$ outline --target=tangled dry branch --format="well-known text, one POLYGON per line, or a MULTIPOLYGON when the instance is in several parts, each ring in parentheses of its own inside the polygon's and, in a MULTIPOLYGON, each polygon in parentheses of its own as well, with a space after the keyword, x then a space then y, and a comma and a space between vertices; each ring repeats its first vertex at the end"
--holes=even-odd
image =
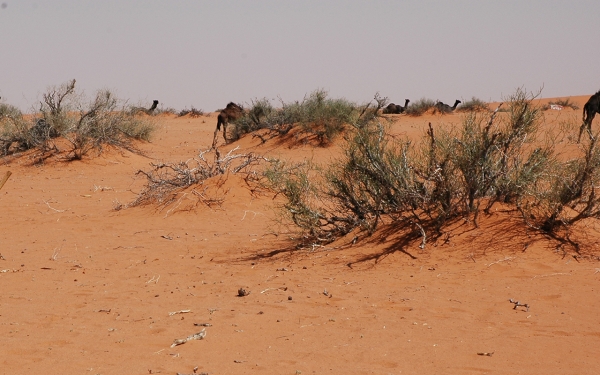
MULTIPOLYGON (((201 151, 197 157, 176 163, 151 163, 152 170, 148 171, 140 170, 136 173, 146 176, 147 180, 146 185, 135 200, 129 205, 131 207, 154 203, 158 204, 164 207, 176 201, 180 192, 193 185, 201 185, 210 178, 218 176, 226 176, 230 173, 235 174, 243 174, 246 181, 258 178, 258 174, 254 168, 262 161, 267 159, 253 153, 235 153, 239 150, 239 146, 223 155, 217 146, 201 151)), ((198 201, 210 205, 222 203, 221 199, 211 198, 206 194, 207 186, 201 193, 195 190, 191 193, 197 197, 198 201)))

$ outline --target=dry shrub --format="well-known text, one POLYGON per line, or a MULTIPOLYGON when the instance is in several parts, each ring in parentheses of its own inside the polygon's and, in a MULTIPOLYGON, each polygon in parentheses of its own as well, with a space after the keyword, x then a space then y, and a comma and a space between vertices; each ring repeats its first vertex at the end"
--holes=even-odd
MULTIPOLYGON (((194 185, 201 186, 208 180, 214 177, 221 176, 226 178, 230 174, 241 174, 247 182, 253 181, 258 175, 254 168, 265 158, 251 153, 236 154, 238 147, 231 150, 224 155, 216 148, 211 148, 200 152, 197 157, 175 163, 151 163, 152 170, 146 171, 140 170, 136 173, 146 176, 146 185, 136 198, 128 207, 140 206, 150 204, 155 204, 162 208, 169 206, 179 198, 179 194, 189 187, 194 185)), ((205 196, 206 190, 198 191, 194 189, 191 193, 198 197, 198 201, 208 205, 220 204, 222 200, 205 196)))
POLYGON ((265 174, 272 190, 286 197, 281 206, 284 217, 300 229, 298 236, 299 241, 304 244, 331 242, 357 228, 373 233, 383 216, 393 216, 398 220, 414 221, 411 210, 423 202, 421 197, 422 187, 413 169, 410 168, 409 142, 396 142, 385 135, 385 125, 375 120, 354 128, 352 133, 347 135, 344 156, 329 167, 323 169, 310 163, 304 163, 289 165, 281 161, 272 164, 265 174))
MULTIPOLYGON (((305 245, 330 242, 356 229, 370 235, 383 223, 392 224, 413 241, 421 236, 423 248, 427 238, 440 236, 443 228, 458 220, 465 220, 477 226, 480 212, 488 213, 496 203, 520 209, 529 226, 554 235, 558 227, 565 228, 584 218, 600 218, 600 199, 595 188, 600 182, 600 154, 594 136, 582 149, 584 156, 560 163, 555 150, 556 138, 537 139, 542 118, 541 109, 532 103, 536 96, 519 89, 507 99, 507 115, 497 118, 499 107, 490 115, 472 112, 465 115, 460 127, 435 129, 431 125, 421 142, 417 143, 387 136, 385 126, 375 120, 354 128, 346 137, 343 156, 325 168, 307 163, 288 165, 280 161, 271 165, 265 175, 272 190, 285 197, 280 207, 285 218, 299 229, 298 241, 305 245)), ((563 134, 561 140, 567 139, 569 135, 563 134)))
POLYGON ((579 106, 573 102, 572 102, 570 98, 565 98, 567 99, 559 99, 552 101, 548 102, 548 104, 543 106, 542 109, 544 110, 550 110, 552 105, 556 105, 567 108, 570 108, 574 110, 578 110, 579 106))
POLYGON ((426 98, 421 98, 415 102, 410 104, 405 111, 406 114, 410 116, 420 116, 422 115, 431 109, 434 109, 436 103, 434 100, 426 98))
POLYGON ((562 162, 555 162, 537 183, 533 189, 528 189, 523 195, 519 197, 518 206, 525 220, 532 227, 556 235, 562 233, 563 237, 569 239, 569 229, 576 223, 586 219, 600 219, 600 195, 598 189, 600 185, 600 150, 598 146, 598 138, 600 134, 597 132, 583 142, 579 150, 579 156, 562 162))
POLYGON ((487 112, 490 110, 488 105, 489 104, 475 97, 472 97, 472 99, 462 103, 460 107, 456 109, 456 112, 481 112, 479 111, 487 112))
MULTIPOLYGON (((327 227, 327 219, 320 204, 320 193, 318 186, 322 181, 320 171, 314 164, 307 162, 289 164, 280 160, 272 160, 264 174, 266 178, 265 187, 285 197, 284 201, 279 204, 281 222, 285 227, 290 222, 296 229, 300 228, 299 238, 303 239, 299 242, 309 242, 313 241, 328 242, 325 237, 330 238, 338 233, 327 227)), ((294 232, 294 228, 290 228, 294 232)))
POLYGON ((177 111, 175 108, 171 107, 169 107, 163 108, 161 104, 161 108, 160 108, 156 110, 156 114, 161 115, 173 115, 178 116, 181 111, 177 111))
POLYGON ((328 144, 345 131, 346 125, 355 122, 361 113, 357 105, 343 98, 333 99, 328 97, 328 93, 323 90, 315 90, 307 96, 300 102, 284 103, 282 100, 282 107, 277 109, 272 106, 268 99, 253 100, 249 110, 245 111, 245 115, 235 121, 232 139, 238 139, 243 135, 261 129, 268 129, 278 135, 287 134, 293 127, 299 127, 304 133, 316 136, 320 145, 328 144))
POLYGON ((197 109, 193 106, 189 109, 186 108, 178 112, 173 112, 177 114, 177 117, 182 117, 187 115, 188 116, 194 118, 200 117, 205 115, 204 111, 201 109, 197 109))
POLYGON ((99 90, 91 102, 86 102, 85 97, 75 91, 75 79, 57 87, 50 87, 43 97, 39 110, 33 117, 25 117, 20 112, 13 109, 0 118, 0 147, 4 156, 31 149, 38 150, 42 159, 51 155, 65 152, 67 160, 80 159, 92 151, 101 153, 106 145, 136 151, 132 140, 148 140, 154 129, 154 124, 146 119, 134 117, 109 90, 99 90), (68 142, 57 142, 58 138, 68 142), (66 148, 58 147, 66 143, 66 148))

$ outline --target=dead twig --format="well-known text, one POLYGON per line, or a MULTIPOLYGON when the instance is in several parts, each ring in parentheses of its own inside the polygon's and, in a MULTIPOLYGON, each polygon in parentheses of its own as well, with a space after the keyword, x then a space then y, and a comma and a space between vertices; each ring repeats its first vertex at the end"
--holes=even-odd
POLYGON ((511 298, 510 300, 509 298, 509 302, 514 304, 514 305, 513 309, 517 309, 517 307, 525 307, 527 312, 529 311, 530 305, 526 303, 521 303, 518 301, 516 301, 511 298))
POLYGON ((192 194, 196 195, 199 199, 199 201, 207 206, 207 207, 212 209, 213 206, 221 206, 224 201, 224 198, 220 198, 214 197, 212 198, 205 195, 207 188, 206 188, 202 191, 204 192, 198 192, 196 189, 192 190, 192 194))
POLYGON ((7 171, 5 175, 0 182, 0 189, 2 189, 2 188, 12 174, 12 172, 11 171, 7 171))
POLYGON ((160 275, 157 276, 159 277, 157 277, 153 275, 152 279, 151 279, 146 282, 147 284, 152 282, 156 284, 156 282, 157 284, 160 278, 160 275))
POLYGON ((50 260, 55 261, 58 259, 58 256, 62 247, 62 245, 60 249, 59 247, 57 251, 57 248, 54 249, 53 254, 50 259, 50 260))
POLYGON ((47 201, 43 201, 48 207, 49 208, 54 211, 57 212, 61 213, 66 211, 67 210, 62 210, 56 209, 50 206, 49 202, 47 201))
POLYGON ((262 294, 272 290, 278 290, 287 291, 288 288, 286 287, 279 287, 277 288, 268 288, 260 292, 262 294))
MULTIPOLYGON (((253 167, 267 158, 251 153, 236 154, 237 147, 222 155, 218 147, 214 146, 206 150, 200 151, 197 157, 175 163, 151 163, 152 170, 148 171, 138 170, 137 174, 145 175, 147 182, 146 186, 134 201, 127 207, 133 207, 150 203, 158 203, 164 207, 176 201, 180 204, 183 197, 179 197, 180 192, 190 186, 203 184, 207 179, 221 175, 226 177, 229 173, 250 175, 254 172, 253 167)), ((209 206, 222 203, 222 198, 206 198, 206 187, 202 193, 193 189, 192 194, 198 197, 199 201, 209 206)), ((168 212, 171 213, 176 207, 168 212)))
POLYGON ((252 218, 254 219, 258 214, 259 214, 263 215, 260 213, 258 213, 254 211, 249 210, 245 210, 244 213, 243 217, 241 219, 242 222, 245 218, 248 212, 252 212, 254 214, 252 218))
POLYGON ((505 257, 505 258, 491 263, 486 266, 489 267, 492 265, 497 264, 501 262, 513 260, 515 258, 513 257, 505 257))
POLYGON ((193 334, 183 339, 175 339, 171 346, 171 348, 175 347, 176 346, 181 345, 191 340, 201 340, 205 338, 206 336, 206 332, 204 327, 200 332, 193 334))
POLYGON ((570 273, 553 273, 551 274, 537 275, 531 278, 534 279, 540 277, 540 278, 545 277, 560 275, 570 275, 570 273))
POLYGON ((172 316, 178 314, 189 313, 192 311, 189 309, 185 309, 187 310, 181 310, 173 312, 169 312, 169 316, 172 316))
POLYGON ((423 227, 418 223, 414 222, 414 223, 419 229, 421 233, 422 237, 422 241, 420 245, 419 246, 420 249, 424 249, 426 245, 427 240, 427 236, 425 231, 423 227))

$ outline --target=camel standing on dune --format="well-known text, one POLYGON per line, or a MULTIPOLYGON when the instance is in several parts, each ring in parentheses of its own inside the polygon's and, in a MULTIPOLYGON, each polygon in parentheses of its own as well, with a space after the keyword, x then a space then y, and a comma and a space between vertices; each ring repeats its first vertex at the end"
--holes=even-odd
POLYGON ((383 110, 383 114, 399 114, 405 112, 407 107, 410 101, 409 99, 405 99, 405 104, 403 108, 401 105, 397 105, 393 103, 388 104, 383 110))
POLYGON ((221 110, 218 116, 217 125, 214 135, 214 141, 216 141, 217 136, 218 132, 223 125, 223 138, 227 144, 227 137, 226 128, 228 123, 236 120, 241 117, 244 113, 244 109, 236 103, 231 102, 227 104, 225 109, 221 110))
POLYGON ((438 111, 442 113, 446 113, 453 112, 456 108, 458 104, 463 103, 459 100, 456 100, 453 106, 440 102, 436 103, 435 107, 438 111))
POLYGON ((586 103, 583 108, 583 124, 581 125, 578 140, 578 144, 582 134, 585 128, 587 128, 588 134, 592 137, 591 128, 592 122, 596 114, 596 113, 600 113, 600 90, 593 95, 589 99, 586 103))

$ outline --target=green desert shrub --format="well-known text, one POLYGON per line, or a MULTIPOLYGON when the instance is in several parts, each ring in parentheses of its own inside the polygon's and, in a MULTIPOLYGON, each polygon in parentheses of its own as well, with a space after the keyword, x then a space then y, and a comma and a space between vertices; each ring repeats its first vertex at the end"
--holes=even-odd
POLYGON ((551 109, 551 106, 556 105, 567 108, 570 108, 574 110, 578 110, 580 108, 579 107, 576 103, 572 102, 570 98, 565 98, 567 99, 558 99, 553 101, 549 101, 548 104, 543 106, 542 108, 543 110, 547 110, 551 109))
POLYGON ((468 112, 489 111, 489 107, 487 103, 475 97, 472 97, 472 99, 462 103, 460 107, 458 109, 457 107, 457 112, 468 112))
POLYGON ((178 112, 174 112, 178 117, 182 117, 188 115, 190 116, 188 117, 199 117, 204 116, 205 112, 201 109, 197 109, 193 106, 189 109, 186 108, 178 112))
POLYGON ((527 223, 534 228, 542 230, 548 233, 556 234, 562 231, 568 240, 568 230, 574 224, 585 219, 600 219, 600 199, 597 186, 600 182, 600 150, 597 143, 600 135, 597 131, 591 138, 584 140, 578 155, 562 162, 555 161, 551 167, 546 170, 541 179, 527 189, 518 199, 518 207, 527 223))
POLYGON ((412 116, 418 116, 422 115, 429 110, 435 107, 436 102, 434 100, 426 98, 421 98, 415 102, 410 104, 405 111, 406 114, 412 116))
POLYGON ((70 159, 79 159, 93 150, 101 152, 104 146, 112 146, 134 150, 132 140, 148 140, 154 129, 154 123, 147 119, 135 116, 109 90, 100 90, 90 102, 81 94, 75 92, 75 79, 62 85, 49 88, 40 103, 39 111, 28 117, 14 111, 11 115, 3 116, 0 120, 1 132, 0 145, 4 155, 30 149, 37 149, 43 153, 50 151, 59 152, 65 151, 70 159), (65 139, 70 147, 59 150, 57 139, 65 139))
POLYGON ((31 122, 26 120, 20 110, 12 106, 3 104, 0 108, 2 114, 0 117, 0 143, 2 155, 7 155, 14 150, 27 149, 33 148, 42 141, 36 134, 37 132, 32 130, 31 122))
POLYGON ((254 100, 245 114, 234 122, 233 139, 237 139, 244 134, 261 129, 268 129, 279 134, 285 134, 294 127, 299 127, 303 132, 315 135, 321 144, 325 144, 331 141, 345 130, 345 126, 356 120, 360 114, 357 105, 343 98, 335 99, 329 98, 327 92, 322 90, 315 90, 300 102, 282 103, 281 108, 274 108, 267 99, 254 100))
POLYGON ((559 161, 554 147, 556 140, 551 138, 537 139, 546 135, 539 130, 542 122, 541 108, 532 104, 535 96, 519 89, 506 100, 506 113, 498 117, 499 108, 491 113, 470 112, 465 115, 460 126, 436 129, 431 125, 419 143, 388 136, 386 127, 376 119, 360 126, 354 126, 346 133, 342 156, 326 167, 305 163, 287 165, 280 161, 272 165, 265 175, 272 190, 284 197, 281 208, 288 221, 299 229, 303 244, 330 242, 356 229, 372 234, 383 221, 404 229, 406 235, 413 239, 422 238, 423 247, 428 236, 437 237, 444 226, 456 220, 465 220, 477 226, 479 212, 488 212, 497 203, 507 204, 519 209, 530 226, 550 233, 560 226, 567 226, 583 218, 600 217, 600 198, 596 197, 595 187, 600 181, 600 152, 593 137, 583 148, 583 157, 563 162, 559 161))
POLYGON ((374 121, 364 126, 358 127, 347 139, 342 158, 330 166, 325 176, 327 180, 325 195, 334 202, 338 212, 334 216, 342 219, 348 231, 358 226, 370 233, 375 230, 382 215, 393 215, 403 212, 409 212, 416 207, 424 207, 423 186, 411 164, 412 154, 411 143, 405 140, 396 140, 386 136, 386 126, 374 121))
POLYGON ((317 181, 321 173, 320 169, 309 161, 289 164, 283 161, 275 159, 271 160, 264 174, 266 178, 266 187, 284 196, 284 201, 279 206, 283 224, 291 223, 295 228, 300 230, 299 236, 300 242, 316 242, 319 238, 326 242, 325 238, 333 240, 337 234, 338 236, 344 232, 336 231, 333 225, 328 224, 327 208, 320 206, 320 193, 317 181))
POLYGON ((303 130, 306 132, 314 133, 319 139, 322 144, 330 141, 343 132, 345 126, 354 120, 353 116, 357 114, 357 106, 343 98, 337 99, 329 99, 326 91, 318 90, 310 94, 303 102, 300 109, 301 118, 299 122, 303 130))
POLYGON ((245 114, 235 121, 231 134, 231 138, 235 140, 239 139, 242 135, 250 133, 263 128, 273 129, 285 123, 285 121, 275 109, 267 98, 260 99, 255 99, 251 101, 250 108, 243 113, 245 114))
POLYGON ((265 175, 268 179, 270 188, 285 198, 281 206, 284 216, 300 230, 299 238, 304 244, 329 242, 358 228, 371 233, 376 229, 382 217, 392 215, 399 219, 407 212, 405 219, 412 222, 415 217, 409 212, 424 204, 423 187, 410 163, 410 142, 398 142, 391 138, 385 136, 386 127, 376 120, 353 128, 351 132, 347 133, 343 156, 328 167, 322 168, 311 163, 301 163, 288 165, 279 161, 271 165, 265 175))
MULTIPOLYGON (((474 112, 466 114, 456 134, 445 129, 440 130, 437 148, 446 148, 447 165, 454 169, 451 174, 458 176, 458 184, 454 191, 455 198, 451 201, 457 206, 450 211, 463 217, 473 215, 475 222, 483 201, 487 204, 486 211, 497 201, 507 201, 518 195, 520 186, 533 172, 522 168, 530 168, 534 160, 538 163, 547 158, 539 159, 538 155, 548 155, 552 151, 548 149, 534 151, 527 145, 536 140, 541 112, 539 108, 532 105, 532 97, 522 90, 518 91, 507 100, 509 115, 499 120, 496 119, 496 111, 491 115, 481 115, 474 112)), ((535 169, 539 174, 546 166, 542 164, 535 169)))
POLYGON ((156 114, 167 115, 174 115, 178 116, 181 111, 177 111, 175 108, 171 107, 165 107, 163 108, 161 104, 161 108, 156 109, 156 114))
POLYGON ((63 133, 63 137, 70 141, 73 146, 71 152, 74 158, 79 159, 90 151, 95 150, 101 151, 104 145, 109 145, 123 148, 131 149, 131 140, 135 139, 148 141, 154 128, 153 123, 142 117, 134 116, 128 111, 120 109, 118 99, 109 91, 103 90, 98 92, 94 100, 88 104, 81 107, 75 118, 77 120, 76 124, 63 133))
POLYGON ((0 118, 7 116, 10 117, 18 117, 22 116, 22 112, 16 107, 9 104, 1 103, 0 104, 0 118))

